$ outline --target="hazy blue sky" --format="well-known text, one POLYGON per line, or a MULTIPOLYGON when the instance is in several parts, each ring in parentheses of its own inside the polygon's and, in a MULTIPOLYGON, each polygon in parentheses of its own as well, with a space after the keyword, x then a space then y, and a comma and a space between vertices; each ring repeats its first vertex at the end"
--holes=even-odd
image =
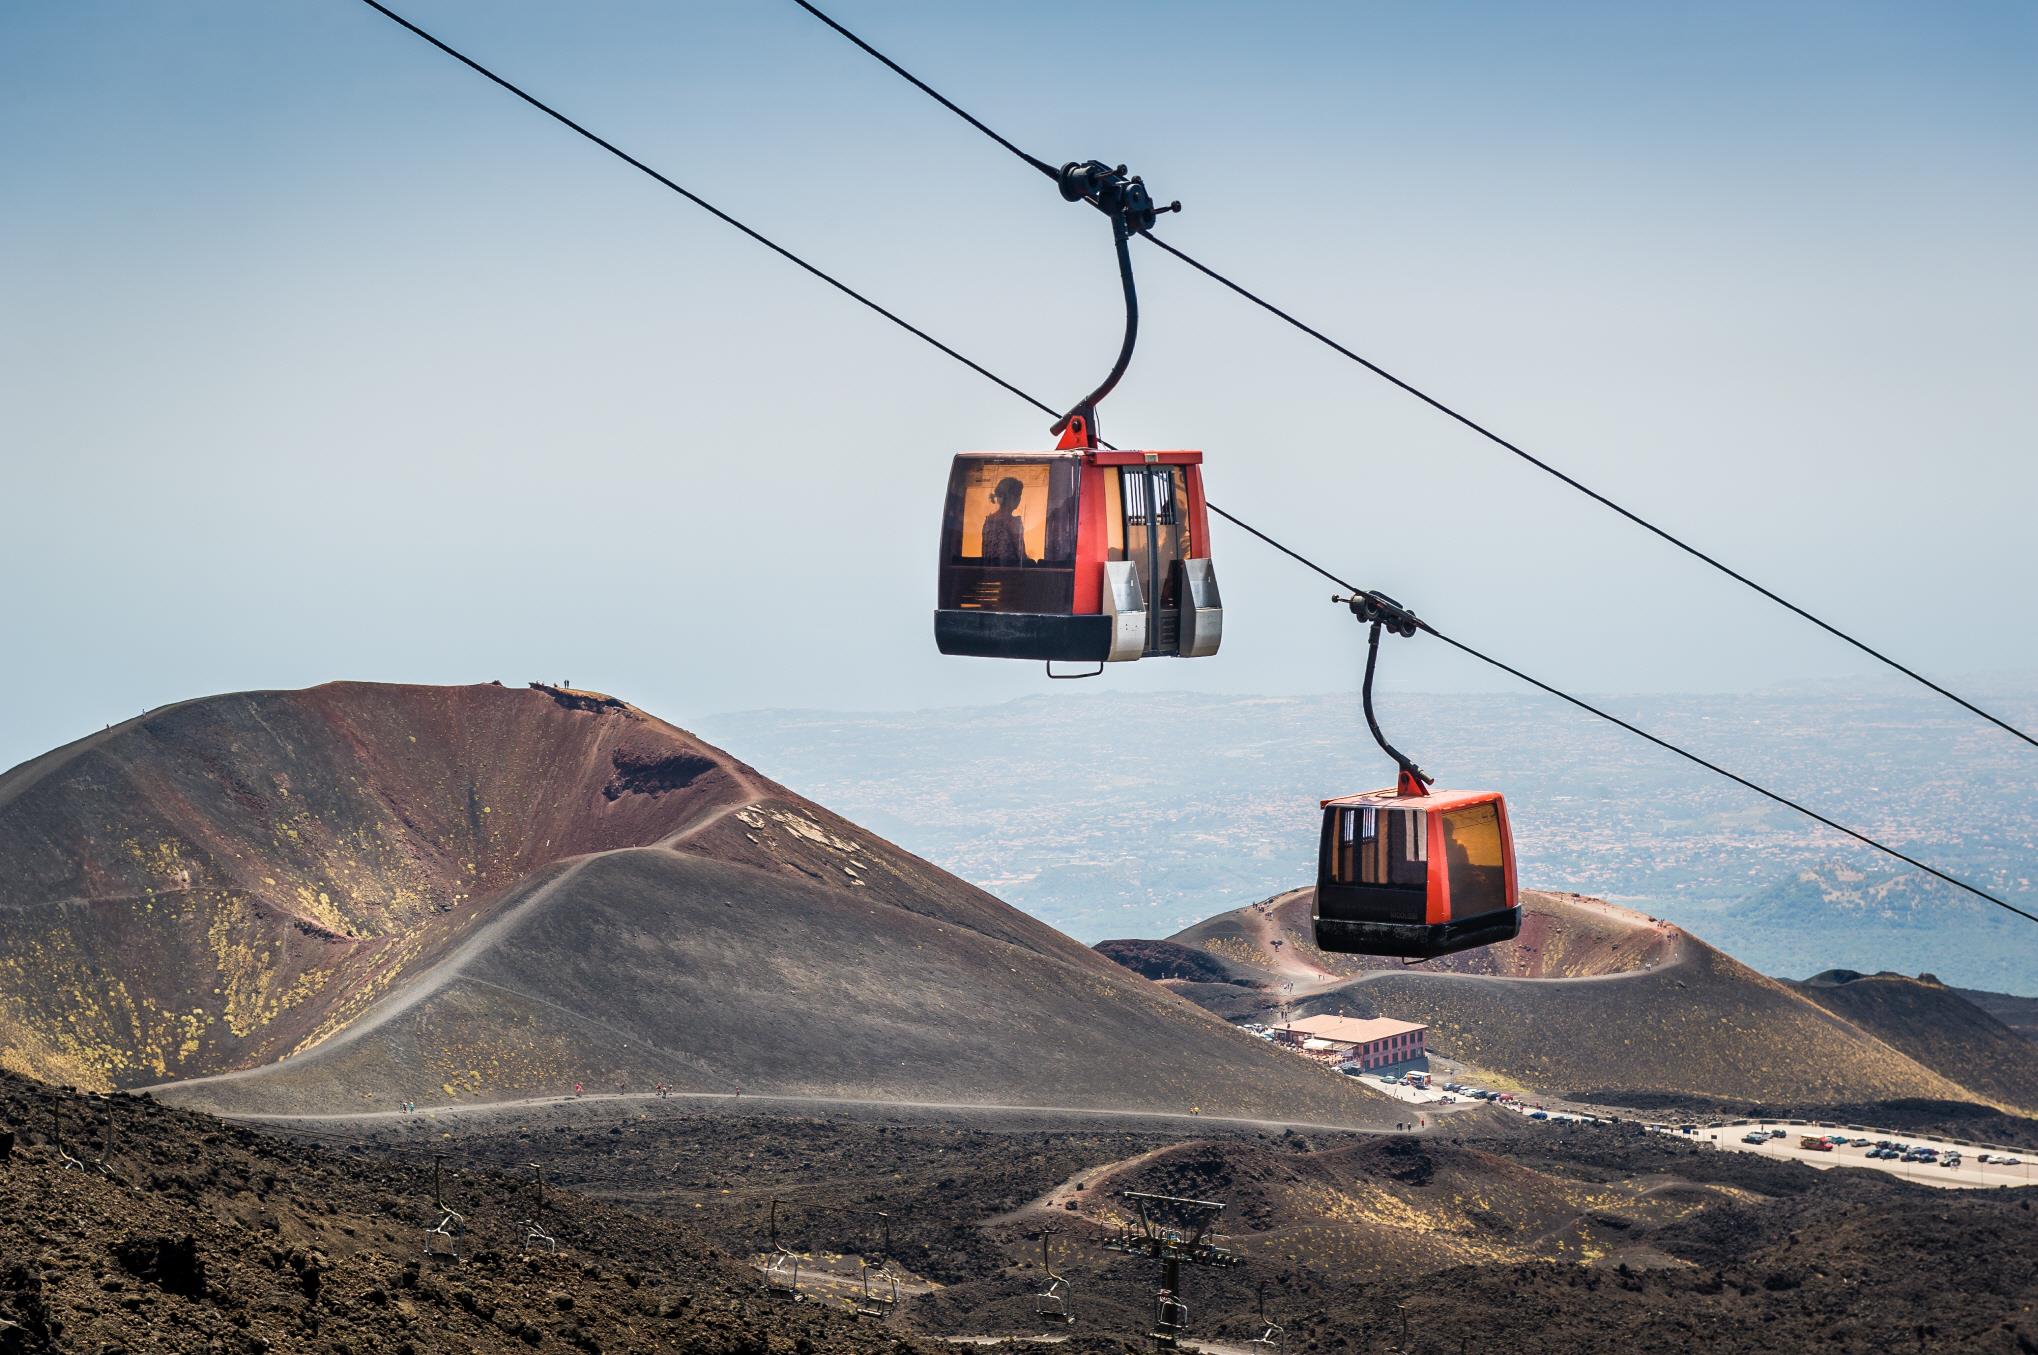
MULTIPOLYGON (((953 450, 1046 446, 1045 419, 552 124, 352 0, 180 4, 17 0, 0 9, 0 631, 0 766, 169 699, 340 677, 435 681, 572 677, 680 720, 735 707, 916 705, 1000 699, 1046 686, 1037 666, 941 659, 931 641, 935 515, 953 450)), ((1124 159, 1187 209, 1164 234, 1611 493, 1936 673, 2038 667, 2031 556, 2038 300, 2038 8, 2022 4, 835 3, 839 16, 1045 159, 1124 159)), ((1205 447, 1215 500, 1535 672, 1593 690, 1727 689, 1864 672, 1854 656, 1148 249, 1139 252, 1146 335, 1103 425, 1121 444, 1205 447)), ((1106 225, 783 0, 586 4, 404 0, 411 17, 1051 402, 1072 401, 1109 364, 1119 322, 1106 225)), ((1118 690, 1328 691, 1350 681, 1360 634, 1311 576, 1221 526, 1216 560, 1230 614, 1220 657, 1112 671, 1118 690)), ((1475 690, 1489 677, 1431 643, 1405 642, 1394 656, 1398 684, 1475 690)))

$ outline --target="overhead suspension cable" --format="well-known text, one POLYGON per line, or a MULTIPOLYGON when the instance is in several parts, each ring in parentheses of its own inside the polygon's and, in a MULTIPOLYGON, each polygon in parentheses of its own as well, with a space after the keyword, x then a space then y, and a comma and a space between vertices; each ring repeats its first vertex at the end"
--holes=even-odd
MULTIPOLYGON (((1147 241, 1269 313, 1517 457, 1795 615, 2035 748, 2038 739, 1780 594, 1562 470, 1355 351, 1147 230, 1137 232, 1147 241)), ((799 6, 1026 163, 1052 177, 1058 173, 1052 166, 1025 152, 807 0, 793 0, 799 6)))
MULTIPOLYGON (((990 381, 1051 416, 1059 416, 1060 411, 994 373, 685 188, 381 4, 378 0, 361 0, 367 6, 656 181, 990 381)), ((1908 865, 2021 917, 2038 923, 2038 916, 1775 792, 1454 639, 1424 622, 1419 628, 1455 648, 1598 717, 1908 865)), ((1208 509, 1327 579, 1353 592, 1365 592, 1284 544, 1212 503, 1208 509)))
POLYGON ((1053 417, 1061 412, 1032 397, 918 327, 663 174, 375 0, 361 0, 365 5, 680 196, 994 383, 1032 403, 1053 417))

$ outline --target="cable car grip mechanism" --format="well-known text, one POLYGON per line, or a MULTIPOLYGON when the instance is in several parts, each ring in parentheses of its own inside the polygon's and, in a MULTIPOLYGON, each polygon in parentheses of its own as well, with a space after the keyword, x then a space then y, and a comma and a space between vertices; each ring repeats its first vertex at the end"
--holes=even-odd
POLYGON ((1129 249, 1129 236, 1150 230, 1161 213, 1181 211, 1179 200, 1162 207, 1156 205, 1139 175, 1128 176, 1126 165, 1111 167, 1098 160, 1065 163, 1056 177, 1060 192, 1067 202, 1089 202, 1110 217, 1127 318, 1121 348, 1112 369, 1100 385, 1051 426, 1050 432, 1063 436, 1065 448, 1073 441, 1084 447, 1098 446, 1096 405, 1113 390, 1128 368, 1137 338, 1138 307, 1129 249))

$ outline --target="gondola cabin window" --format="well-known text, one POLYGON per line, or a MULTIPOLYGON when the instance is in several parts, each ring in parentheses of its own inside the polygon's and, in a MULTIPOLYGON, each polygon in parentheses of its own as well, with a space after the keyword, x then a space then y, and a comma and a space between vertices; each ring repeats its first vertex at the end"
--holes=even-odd
POLYGON ((958 458, 954 465, 945 510, 939 607, 948 609, 1046 613, 1068 612, 1073 595, 1078 509, 1078 465, 1075 457, 958 458))
POLYGON ((1503 840, 1498 808, 1489 801, 1449 811, 1442 815, 1443 837, 1452 917, 1457 918, 1471 917, 1508 907, 1503 840))
POLYGON ((1340 809, 1335 851, 1333 855, 1333 882, 1425 890, 1428 881, 1426 816, 1424 811, 1385 809, 1370 806, 1340 809))

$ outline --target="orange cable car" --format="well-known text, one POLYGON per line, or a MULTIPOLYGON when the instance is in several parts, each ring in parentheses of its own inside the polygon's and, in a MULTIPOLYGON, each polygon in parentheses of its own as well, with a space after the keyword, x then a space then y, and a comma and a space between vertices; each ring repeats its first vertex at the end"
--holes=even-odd
POLYGON ((1155 207, 1138 177, 1094 162, 1065 164, 1060 175, 1062 193, 1069 201, 1090 201, 1111 217, 1126 310, 1125 331, 1117 361, 1102 384, 1052 427, 1061 439, 1052 452, 966 453, 954 457, 943 513, 935 620, 936 645, 943 654, 1039 660, 1051 667, 1056 662, 1102 664, 1156 656, 1205 657, 1215 653, 1222 638, 1222 607, 1211 558, 1200 451, 1140 451, 1109 448, 1098 440, 1096 406, 1115 386, 1128 366, 1137 337, 1138 313, 1128 247, 1129 234, 1150 228, 1161 208, 1155 207))
POLYGON ((1370 732, 1400 768, 1395 788, 1320 801, 1323 816, 1313 917, 1315 943, 1328 952, 1389 955, 1418 961, 1515 938, 1521 927, 1513 839, 1502 794, 1491 791, 1432 790, 1429 777, 1383 738, 1372 708, 1372 686, 1382 626, 1412 636, 1423 624, 1395 601, 1373 592, 1342 598, 1360 619, 1371 623, 1362 699, 1370 732))

